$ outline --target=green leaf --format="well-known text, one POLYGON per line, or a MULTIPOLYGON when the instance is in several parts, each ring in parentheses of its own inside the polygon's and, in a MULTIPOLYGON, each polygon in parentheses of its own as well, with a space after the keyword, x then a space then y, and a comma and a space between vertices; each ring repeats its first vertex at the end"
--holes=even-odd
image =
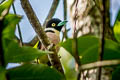
POLYGON ((72 40, 74 39, 68 39, 64 42, 61 42, 60 45, 61 46, 67 50, 71 55, 73 55, 72 52, 72 40))
MULTIPOLYGON (((79 37, 78 40, 78 52, 80 56, 82 53, 85 53, 83 52, 90 48, 92 47, 90 46, 97 46, 98 44, 98 39, 96 37, 92 36, 81 36, 83 37, 79 37)), ((73 39, 69 39, 64 42, 59 44, 64 48, 72 55, 74 54, 72 54, 73 46, 72 45, 73 39)))
POLYGON ((106 60, 120 59, 120 45, 117 43, 111 40, 107 39, 105 41, 105 49, 104 54, 105 52, 103 59, 106 60))
POLYGON ((117 41, 120 42, 120 12, 119 10, 118 15, 115 22, 113 30, 114 31, 114 35, 117 41))
POLYGON ((79 56, 81 56, 81 63, 84 64, 94 62, 98 60, 98 51, 99 41, 97 37, 91 36, 81 36, 83 37, 79 37, 78 40, 78 45, 79 43, 78 48, 79 56))
POLYGON ((10 41, 14 39, 15 35, 15 32, 16 24, 18 24, 21 18, 20 16, 12 14, 7 14, 9 15, 6 15, 3 21, 3 29, 4 27, 2 34, 3 50, 4 48, 4 51, 7 47, 10 41))
POLYGON ((42 51, 35 49, 34 49, 31 47, 19 47, 18 43, 14 40, 15 34, 15 32, 16 24, 20 21, 21 17, 17 15, 11 14, 7 14, 9 15, 6 15, 3 22, 3 26, 5 27, 2 33, 3 37, 2 36, 3 40, 3 46, 5 53, 5 58, 6 64, 10 62, 14 63, 19 62, 24 62, 31 61, 38 57, 40 57, 47 54, 47 53, 51 53, 49 52, 42 51))
POLYGON ((42 51, 28 46, 19 47, 21 46, 17 45, 19 44, 14 41, 11 41, 5 51, 5 59, 6 63, 15 63, 22 62, 26 62, 34 60, 34 59, 39 57, 40 59, 42 55, 43 56, 46 55, 51 52, 46 51, 42 51))
POLYGON ((15 35, 16 24, 18 24, 21 18, 21 16, 12 14, 9 14, 5 16, 3 23, 4 29, 2 33, 3 33, 3 38, 13 39, 15 35))
POLYGON ((6 80, 6 75, 5 77, 6 70, 2 67, 0 67, 0 80, 6 80))
POLYGON ((112 76, 112 80, 116 80, 120 79, 120 65, 118 68, 113 71, 112 76))
POLYGON ((26 64, 28 65, 24 65, 13 69, 8 70, 8 73, 11 79, 12 80, 65 80, 64 76, 55 69, 53 68, 51 68, 45 65, 41 64, 26 64))
MULTIPOLYGON (((100 40, 99 38, 92 36, 82 36, 78 38, 78 53, 81 59, 81 63, 84 64, 95 62, 97 61, 99 56, 100 40)), ((106 39, 105 42, 104 54, 103 59, 106 60, 116 59, 120 59, 120 52, 119 48, 120 50, 120 45, 115 42, 111 40, 106 39)), ((73 48, 72 47, 72 40, 74 39, 68 39, 68 40, 62 43, 61 42, 61 46, 67 50, 70 54, 74 56, 74 54, 72 52, 73 48)))
MULTIPOLYGON (((105 42, 105 46, 104 51, 103 60, 109 60, 120 59, 120 49, 119 51, 120 47, 116 42, 115 42, 111 40, 106 39, 105 42)), ((95 62, 98 60, 99 56, 99 47, 101 46, 97 45, 92 45, 89 49, 84 51, 85 52, 81 54, 83 55, 79 55, 82 56, 81 62, 83 63, 81 64, 85 64, 95 62)))
POLYGON ((2 13, 2 12, 8 9, 9 9, 13 2, 13 0, 8 0, 4 1, 1 5, 0 3, 0 17, 2 13))

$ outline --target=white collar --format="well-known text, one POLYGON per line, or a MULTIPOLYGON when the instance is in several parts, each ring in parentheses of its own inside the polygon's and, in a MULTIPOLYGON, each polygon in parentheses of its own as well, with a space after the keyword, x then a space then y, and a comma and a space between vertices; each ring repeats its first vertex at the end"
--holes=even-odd
POLYGON ((55 34, 59 36, 60 32, 57 30, 53 28, 45 28, 44 32, 45 31, 49 31, 50 30, 54 32, 55 32, 55 34))

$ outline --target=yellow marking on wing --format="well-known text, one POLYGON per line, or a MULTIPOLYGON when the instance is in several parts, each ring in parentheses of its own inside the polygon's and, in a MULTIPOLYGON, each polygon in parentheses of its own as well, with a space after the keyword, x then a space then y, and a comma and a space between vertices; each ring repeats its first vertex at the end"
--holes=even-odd
POLYGON ((37 48, 39 43, 39 40, 34 46, 33 48, 37 48))

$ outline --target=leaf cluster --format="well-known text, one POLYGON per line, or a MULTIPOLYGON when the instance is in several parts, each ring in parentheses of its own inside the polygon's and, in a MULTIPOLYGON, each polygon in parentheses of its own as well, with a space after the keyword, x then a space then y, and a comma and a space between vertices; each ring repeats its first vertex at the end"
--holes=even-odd
MULTIPOLYGON (((77 38, 77 44, 78 42, 77 46, 78 54, 80 58, 81 64, 81 66, 87 64, 94 63, 99 61, 99 58, 100 54, 99 56, 100 46, 100 38, 92 35, 85 35, 77 38)), ((105 39, 104 51, 103 54, 104 54, 103 57, 103 61, 107 61, 110 60, 108 61, 116 60, 120 60, 120 12, 119 10, 115 23, 113 27, 114 36, 116 40, 116 41, 111 40, 109 39, 105 39)), ((64 42, 60 43, 60 45, 74 57, 75 55, 73 52, 74 48, 73 47, 73 40, 75 39, 69 39, 64 42)), ((120 65, 118 64, 114 65, 105 65, 101 67, 110 67, 115 68, 116 66, 116 68, 112 73, 112 80, 115 80, 119 78, 120 73, 119 68, 120 70, 120 65)), ((94 64, 93 65, 94 67, 94 64)))
MULTIPOLYGON (((0 65, 0 80, 4 80, 8 79, 6 75, 7 73, 9 76, 10 80, 64 80, 64 76, 59 72, 55 69, 48 66, 44 64, 34 64, 30 63, 29 62, 33 61, 37 58, 39 57, 40 58, 43 56, 47 55, 52 53, 48 51, 43 51, 36 49, 32 47, 27 46, 23 46, 21 47, 15 38, 15 32, 16 26, 20 21, 23 18, 19 15, 11 14, 7 12, 8 13, 3 13, 6 11, 9 11, 9 9, 13 2, 13 0, 6 0, 8 1, 4 1, 1 5, 0 3, 0 17, 2 17, 1 19, 1 23, 0 27, 2 27, 2 37, 1 35, 2 40, 3 52, 0 54, 3 54, 5 65, 6 66, 10 63, 20 63, 21 65, 21 66, 10 69, 5 69, 7 68, 2 65, 0 65), (23 63, 27 63, 26 64, 25 64, 23 63), (4 14, 4 17, 3 15, 4 14)), ((2 62, 1 60, 0 62, 2 62)))

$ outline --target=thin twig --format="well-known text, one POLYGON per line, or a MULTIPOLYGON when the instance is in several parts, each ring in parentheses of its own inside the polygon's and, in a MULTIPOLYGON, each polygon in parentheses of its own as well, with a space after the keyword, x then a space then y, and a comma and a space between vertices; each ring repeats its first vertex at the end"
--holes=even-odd
POLYGON ((74 17, 75 15, 74 22, 75 20, 74 27, 74 31, 73 29, 74 32, 73 37, 73 41, 72 45, 73 47, 73 51, 72 49, 75 59, 75 60, 77 63, 78 67, 78 71, 77 80, 80 80, 81 76, 81 69, 80 68, 81 64, 80 59, 78 53, 78 47, 77 34, 78 33, 76 28, 77 26, 77 21, 78 17, 77 19, 78 11, 77 7, 78 5, 78 1, 80 0, 76 0, 75 5, 75 13, 74 17))
MULTIPOLYGON (((63 11, 64 15, 63 13, 64 17, 64 20, 67 20, 67 0, 63 0, 63 11)), ((62 42, 63 40, 65 39, 63 38, 68 39, 67 32, 66 25, 64 25, 64 29, 65 29, 63 33, 63 35, 62 42)))
POLYGON ((105 14, 105 1, 103 0, 103 7, 104 5, 103 14, 102 12, 103 15, 103 19, 102 17, 103 23, 103 24, 101 32, 102 36, 101 34, 101 43, 100 47, 101 45, 100 51, 100 55, 99 60, 103 60, 104 50, 105 39, 104 41, 105 37, 104 38, 105 34, 104 36, 105 33, 104 30, 105 32, 105 19, 106 21, 105 14))
POLYGON ((65 0, 63 1, 63 5, 64 15, 64 20, 67 20, 67 0, 65 0))
POLYGON ((81 64, 80 59, 78 53, 78 44, 77 37, 77 33, 75 31, 73 41, 73 45, 74 49, 73 47, 74 50, 73 51, 75 59, 76 63, 77 61, 78 69, 78 73, 77 80, 80 80, 81 75, 81 71, 80 68, 81 64))
POLYGON ((43 27, 45 28, 47 26, 45 26, 48 21, 49 20, 53 17, 58 6, 60 0, 54 0, 51 7, 49 12, 44 22, 43 27))
POLYGON ((81 65, 81 69, 83 70, 96 68, 99 67, 107 66, 116 65, 120 64, 120 60, 103 60, 105 61, 100 61, 87 64, 81 65))
MULTIPOLYGON (((51 44, 49 40, 48 39, 48 38, 43 29, 40 23, 33 10, 28 0, 21 0, 21 3, 22 7, 24 10, 33 28, 37 34, 39 39, 40 40, 41 40, 45 48, 47 49, 50 44, 51 44)), ((50 58, 50 61, 53 67, 54 67, 59 71, 64 74, 64 72, 60 61, 57 54, 55 47, 53 46, 50 50, 54 52, 54 54, 48 54, 50 58)))
MULTIPOLYGON (((102 28, 101 32, 102 36, 101 34, 100 46, 99 59, 101 62, 103 60, 104 50, 105 39, 104 41, 105 37, 105 19, 106 21, 105 14, 105 1, 103 0, 103 9, 101 9, 102 11, 102 16, 103 14, 102 18, 103 24, 101 30, 102 28)), ((99 67, 98 70, 98 80, 101 80, 102 67, 99 67)))
POLYGON ((73 52, 75 59, 75 60, 77 63, 78 67, 78 71, 77 80, 80 80, 81 76, 81 67, 80 69, 81 64, 80 59, 78 53, 78 45, 77 36, 77 32, 78 31, 74 32, 73 41, 73 45, 72 43, 73 48, 73 52))
POLYGON ((46 39, 47 37, 43 29, 42 30, 42 26, 37 17, 33 10, 33 9, 30 4, 28 0, 20 0, 21 2, 22 7, 24 10, 31 24, 38 36, 39 40, 42 39, 44 39, 42 41, 45 47, 48 47, 46 46, 50 45, 50 43, 48 39, 46 39))
MULTIPOLYGON (((18 31, 20 39, 20 45, 23 46, 23 42, 21 30, 20 28, 20 24, 18 22, 17 27, 18 25, 18 31)), ((13 2, 12 7, 15 15, 16 13, 17 15, 16 10, 13 2)))
POLYGON ((80 80, 81 74, 81 69, 80 68, 81 64, 80 59, 78 53, 78 47, 77 34, 78 33, 74 32, 73 41, 73 52, 75 59, 76 63, 77 61, 78 69, 78 73, 77 80, 80 80))

